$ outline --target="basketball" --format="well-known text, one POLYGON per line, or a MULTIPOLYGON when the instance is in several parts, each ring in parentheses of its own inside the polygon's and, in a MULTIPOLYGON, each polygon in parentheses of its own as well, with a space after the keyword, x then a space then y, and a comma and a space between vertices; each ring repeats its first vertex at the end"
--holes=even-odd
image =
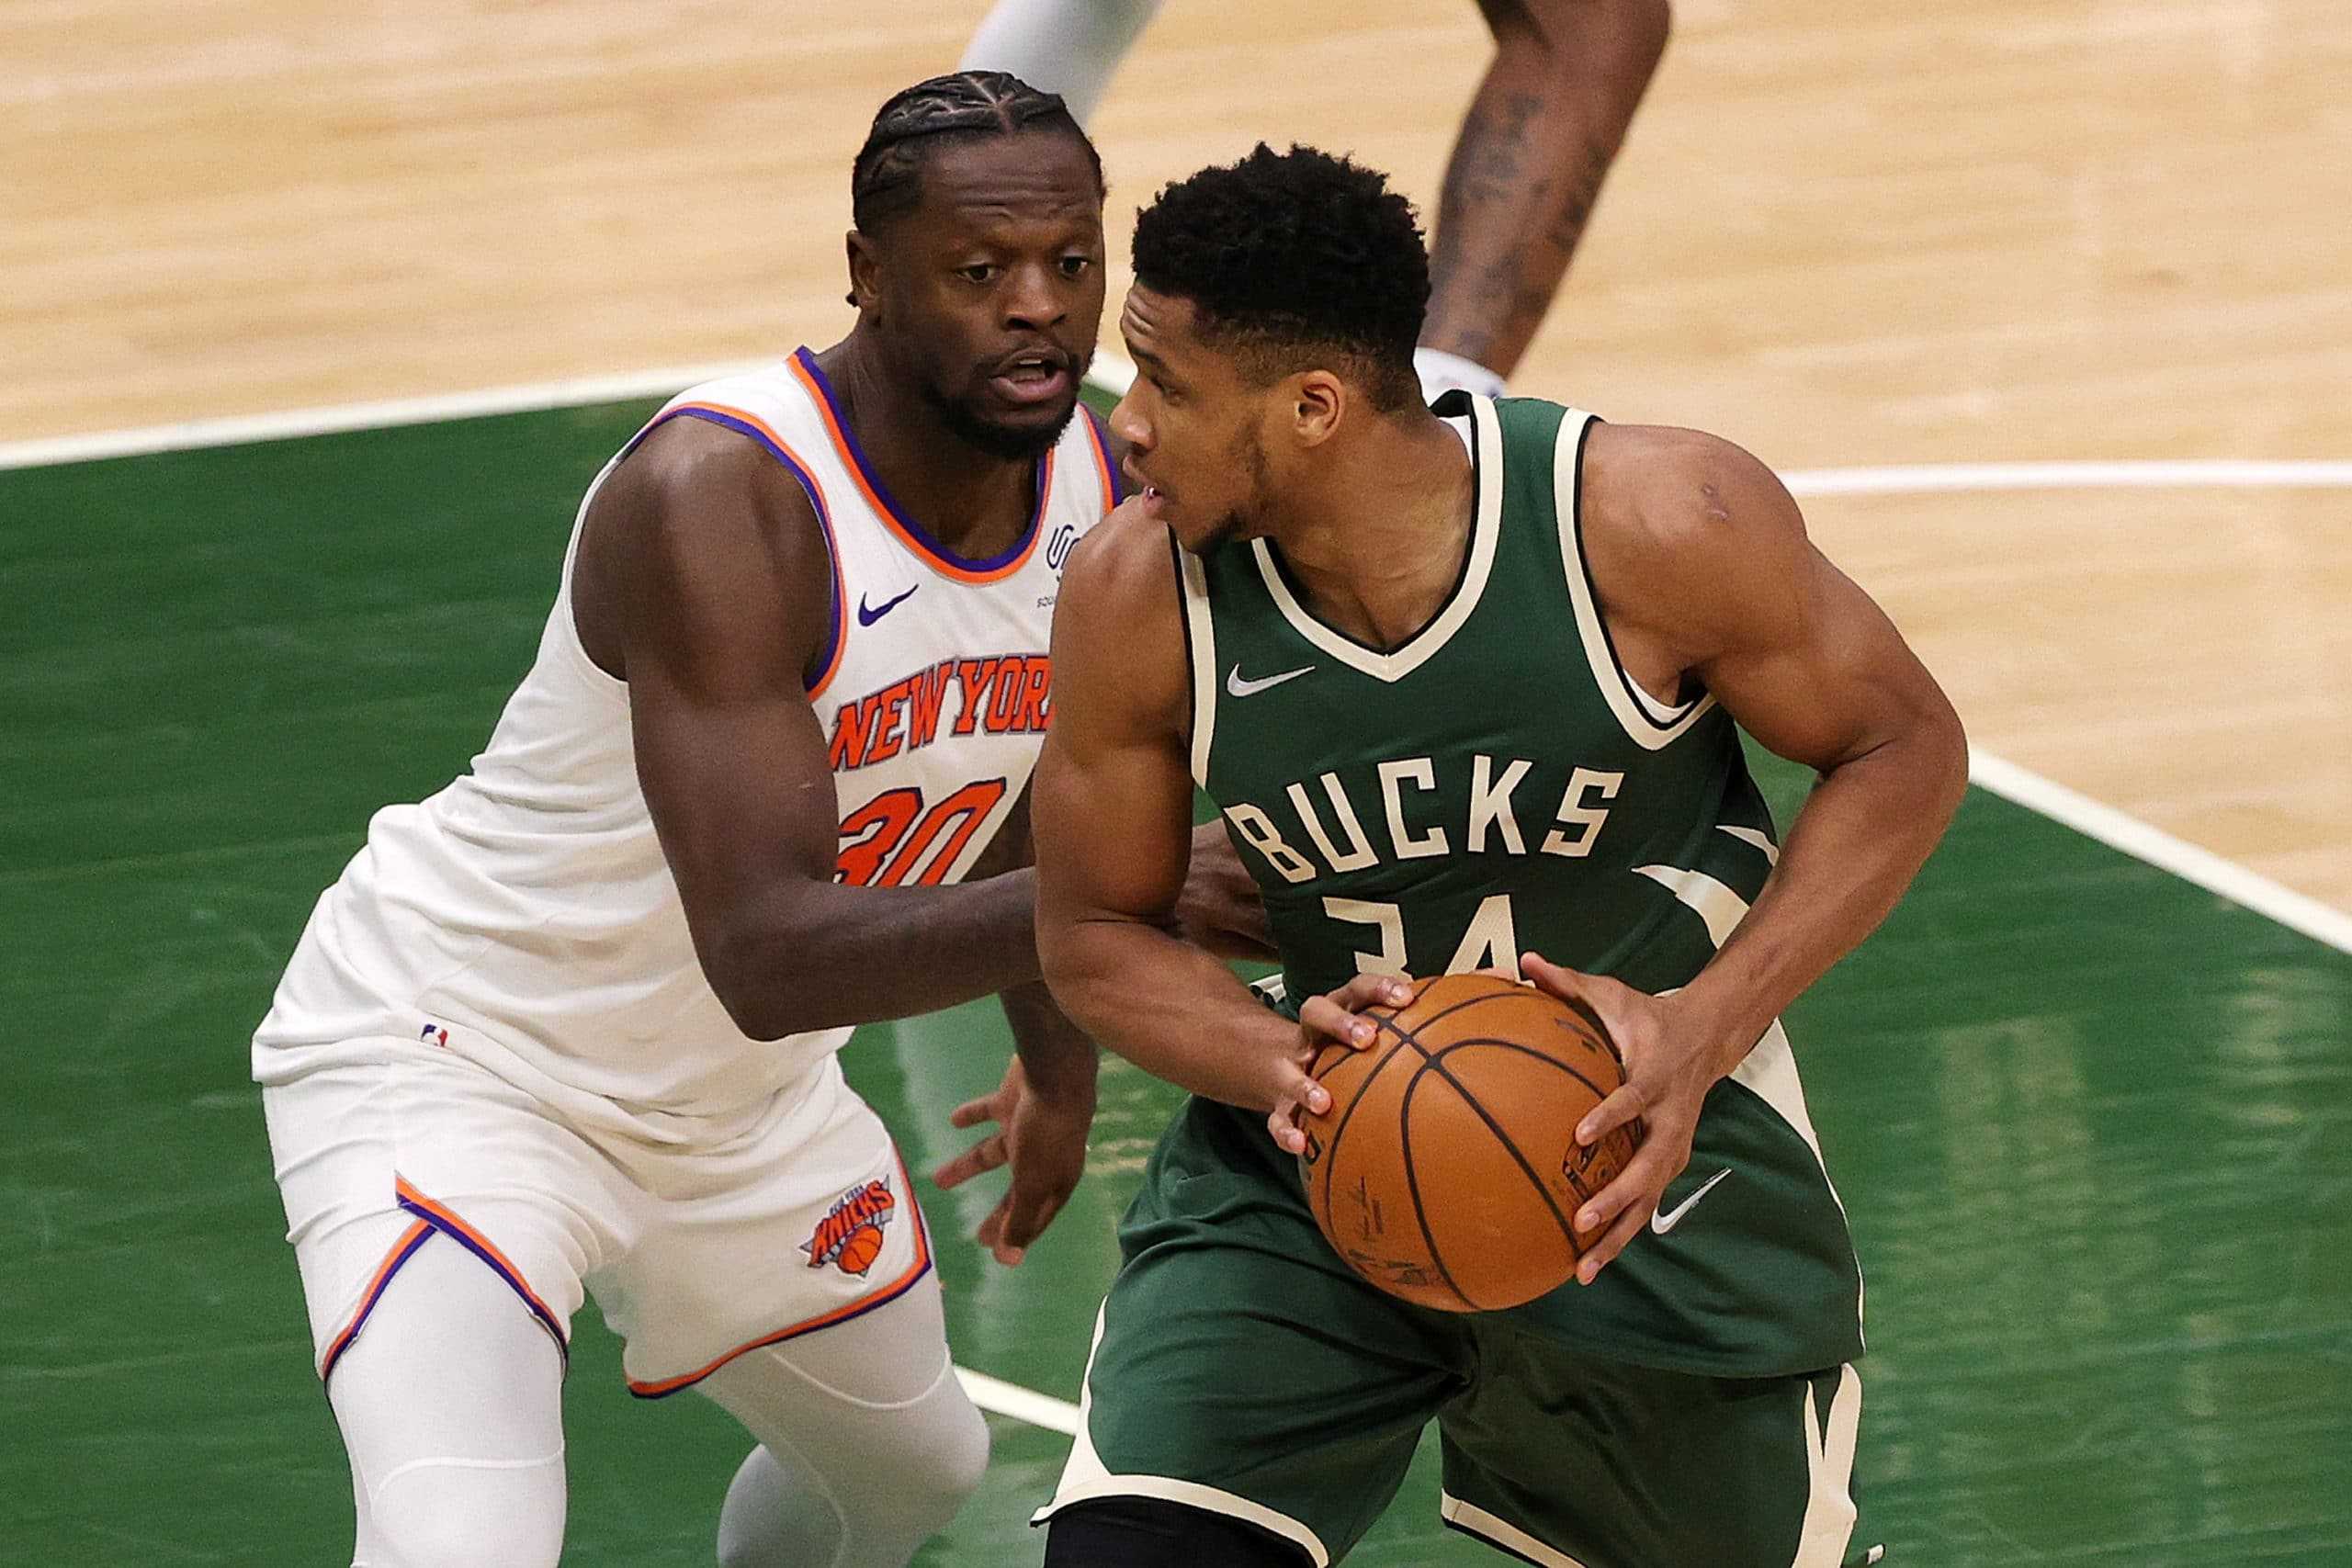
POLYGON ((1312 1069, 1332 1096, 1329 1113, 1299 1116, 1308 1144, 1300 1159, 1313 1216, 1335 1249, 1363 1278, 1415 1304, 1452 1312, 1493 1311, 1521 1304, 1569 1281, 1583 1249, 1572 1223, 1579 1204, 1609 1185, 1638 1147, 1638 1123, 1616 1131, 1589 1149, 1576 1144, 1576 1124, 1623 1080, 1623 1064, 1596 1018, 1579 1005, 1497 976, 1459 974, 1420 982, 1405 1006, 1360 1010, 1379 1030, 1371 1047, 1326 1046, 1312 1069))

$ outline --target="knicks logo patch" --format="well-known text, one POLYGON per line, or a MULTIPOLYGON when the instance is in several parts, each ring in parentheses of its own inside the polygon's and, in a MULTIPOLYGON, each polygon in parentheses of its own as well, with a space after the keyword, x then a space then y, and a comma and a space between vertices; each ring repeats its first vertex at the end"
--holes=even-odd
POLYGON ((837 1200, 800 1249, 808 1256, 808 1267, 814 1269, 833 1265, 851 1276, 865 1277, 877 1259, 884 1245, 884 1230, 894 1215, 898 1205, 886 1179, 871 1180, 837 1200))

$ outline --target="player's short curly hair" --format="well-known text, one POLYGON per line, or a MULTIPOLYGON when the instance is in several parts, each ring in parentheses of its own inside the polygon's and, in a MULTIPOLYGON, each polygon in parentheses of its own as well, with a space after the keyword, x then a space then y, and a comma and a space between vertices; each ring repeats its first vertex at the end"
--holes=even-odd
POLYGON ((1393 412, 1420 398, 1412 359, 1430 297, 1429 260, 1415 209, 1374 170, 1304 145, 1278 154, 1262 142, 1235 164, 1207 168, 1168 186, 1139 214, 1132 245, 1136 281, 1154 291, 1192 300, 1205 337, 1237 356, 1260 384, 1313 366, 1318 356, 1343 355, 1382 412, 1393 412))
POLYGON ((1102 164, 1092 143, 1058 96, 1040 91, 1004 71, 970 71, 929 78, 896 94, 880 107, 853 165, 852 193, 854 227, 865 233, 914 209, 922 200, 921 170, 927 156, 944 148, 986 137, 1035 130, 1062 132, 1075 138, 1087 154, 1099 194, 1102 188, 1102 164))

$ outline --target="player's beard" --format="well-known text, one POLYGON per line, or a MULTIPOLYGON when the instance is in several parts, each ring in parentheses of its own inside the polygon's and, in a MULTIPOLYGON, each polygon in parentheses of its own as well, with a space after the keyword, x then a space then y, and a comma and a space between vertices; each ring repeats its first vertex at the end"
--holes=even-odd
POLYGON ((1254 430, 1246 430, 1232 450, 1231 457, 1245 477, 1248 488, 1245 498, 1227 509, 1211 530, 1185 548, 1203 557, 1234 539, 1253 537, 1266 531, 1261 523, 1268 512, 1271 485, 1270 473, 1263 448, 1254 430))
POLYGON ((952 435, 987 457, 1007 461, 1037 459, 1055 446, 1077 412, 1077 396, 1058 418, 1045 425, 1008 426, 991 422, 966 402, 944 391, 926 378, 922 383, 924 396, 952 435))

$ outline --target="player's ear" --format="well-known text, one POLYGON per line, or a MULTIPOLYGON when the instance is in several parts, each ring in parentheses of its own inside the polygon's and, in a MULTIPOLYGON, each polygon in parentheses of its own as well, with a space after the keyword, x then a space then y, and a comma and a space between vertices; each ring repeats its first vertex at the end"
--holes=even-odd
POLYGON ((845 248, 850 284, 846 302, 865 313, 877 310, 880 302, 879 262, 871 239, 854 228, 845 234, 845 248))
POLYGON ((1296 436, 1304 446, 1318 446, 1334 434, 1351 400, 1347 387, 1333 374, 1320 369, 1307 371, 1294 378, 1290 412, 1296 436))

